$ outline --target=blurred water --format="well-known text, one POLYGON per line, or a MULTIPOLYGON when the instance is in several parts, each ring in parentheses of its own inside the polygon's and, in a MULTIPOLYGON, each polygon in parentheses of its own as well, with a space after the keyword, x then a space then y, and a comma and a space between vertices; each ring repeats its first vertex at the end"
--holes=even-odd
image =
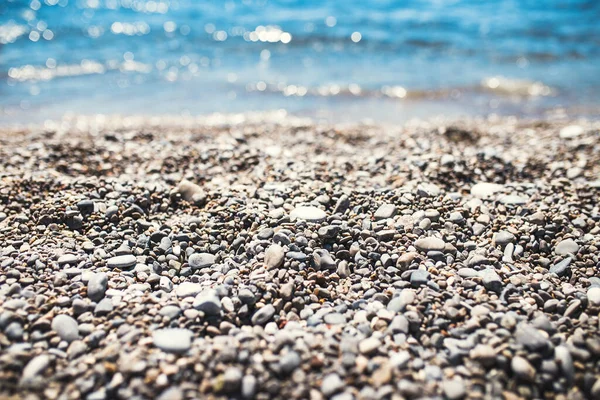
POLYGON ((61 117, 64 113, 91 114, 196 114, 284 109, 300 115, 345 120, 372 118, 393 122, 414 116, 487 114, 492 113, 532 116, 562 115, 600 117, 600 3, 596 1, 503 1, 499 0, 437 1, 346 0, 342 1, 293 0, 198 1, 132 0, 0 0, 0 122, 26 122, 61 117))

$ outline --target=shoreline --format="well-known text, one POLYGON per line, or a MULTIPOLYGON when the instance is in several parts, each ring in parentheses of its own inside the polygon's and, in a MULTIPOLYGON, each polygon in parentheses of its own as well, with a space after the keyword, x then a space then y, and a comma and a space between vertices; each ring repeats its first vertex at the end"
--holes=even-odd
POLYGON ((403 125, 351 124, 320 124, 279 112, 194 118, 118 119, 83 118, 19 131, 0 129, 0 266, 0 395, 39 398, 273 398, 313 399, 438 398, 599 398, 600 392, 600 288, 600 121, 532 121, 510 118, 412 120, 403 125))

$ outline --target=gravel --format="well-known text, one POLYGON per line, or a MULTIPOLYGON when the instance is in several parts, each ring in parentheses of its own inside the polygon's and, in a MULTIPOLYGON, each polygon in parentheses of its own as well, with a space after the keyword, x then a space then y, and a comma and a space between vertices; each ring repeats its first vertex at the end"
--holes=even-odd
POLYGON ((112 119, 78 119, 38 129, 5 131, 0 136, 0 236, 0 398, 173 399, 202 398, 270 399, 530 398, 589 399, 600 397, 600 236, 598 123, 546 121, 540 124, 516 119, 412 121, 401 127, 321 125, 289 118, 279 122, 224 121, 208 124, 184 118, 161 124, 112 119), (560 135, 569 125, 581 126, 577 134, 560 135))

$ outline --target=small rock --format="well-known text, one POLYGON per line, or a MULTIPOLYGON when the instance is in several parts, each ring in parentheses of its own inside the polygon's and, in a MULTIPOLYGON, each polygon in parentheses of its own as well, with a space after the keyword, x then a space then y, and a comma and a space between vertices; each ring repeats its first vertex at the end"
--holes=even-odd
POLYGON ((561 129, 559 135, 561 139, 571 139, 579 136, 584 133, 584 128, 578 125, 569 125, 561 129))
POLYGON ((273 305, 269 304, 263 307, 256 311, 252 317, 252 321, 253 325, 264 325, 275 315, 276 311, 273 305))
POLYGON ((191 268, 195 270, 207 268, 211 266, 215 263, 215 255, 208 253, 193 253, 188 259, 188 263, 191 268))
POLYGON ((222 307, 221 301, 217 295, 211 291, 207 291, 209 292, 200 293, 195 299, 193 306, 196 309, 203 312, 207 315, 213 316, 220 315, 222 307))
POLYGON ((518 378, 526 381, 533 382, 535 378, 536 371, 534 367, 524 358, 519 356, 514 356, 511 362, 511 368, 513 372, 518 378))
POLYGON ((165 352, 178 353, 186 353, 191 347, 192 332, 186 329, 174 328, 167 328, 165 329, 158 330, 153 333, 153 341, 154 345, 165 352))
POLYGON ((571 257, 568 257, 552 266, 549 270, 550 273, 553 273, 559 276, 559 277, 567 275, 569 272, 572 259, 571 257))
POLYGON ((108 287, 108 276, 104 273, 100 272, 92 275, 88 282, 87 289, 87 293, 89 298, 93 301, 97 302, 103 298, 108 287))
POLYGON ((558 243, 555 249, 555 253, 558 255, 562 255, 575 254, 577 253, 579 249, 579 245, 572 239, 565 239, 558 243))
POLYGON ((507 231, 502 231, 495 233, 493 237, 493 242, 495 245, 499 245, 503 247, 510 243, 514 242, 516 238, 513 234, 507 231))
POLYGON ((595 287, 590 287, 587 292, 587 296, 589 304, 595 306, 600 306, 600 287, 594 286, 595 287))
POLYGON ((42 354, 35 357, 29 361, 23 370, 20 381, 20 385, 25 385, 33 381, 38 375, 42 374, 45 369, 50 365, 51 359, 49 355, 45 354, 42 354))
POLYGON ((311 206, 302 206, 294 208, 290 214, 291 219, 302 219, 311 222, 320 222, 325 220, 327 216, 325 212, 317 207, 311 206))
POLYGON ((453 379, 449 380, 445 380, 442 384, 442 389, 446 397, 450 400, 459 400, 465 397, 466 393, 466 388, 464 383, 462 379, 453 379))
POLYGON ((423 252, 436 251, 444 251, 446 243, 441 239, 433 237, 428 237, 426 238, 422 238, 415 241, 414 245, 418 250, 423 252))
POLYGON ((76 320, 69 316, 64 314, 61 314, 54 317, 51 324, 52 330, 56 331, 59 337, 63 340, 70 343, 75 340, 79 339, 78 324, 76 320))
POLYGON ((191 204, 198 205, 202 205, 206 200, 206 194, 202 188, 198 185, 188 180, 184 179, 179 183, 176 189, 183 199, 191 204))
POLYGON ((116 256, 111 258, 107 260, 107 267, 112 268, 125 269, 133 267, 137 262, 137 258, 133 255, 122 255, 116 256))
POLYGON ((359 346, 359 350, 361 354, 369 355, 377 351, 381 346, 381 342, 377 339, 373 337, 371 337, 360 341, 359 346))
POLYGON ((264 258, 264 262, 268 269, 278 268, 282 266, 285 258, 285 252, 282 246, 277 244, 273 244, 266 250, 264 258))
POLYGON ((374 219, 377 220, 381 220, 391 218, 395 216, 397 211, 397 207, 395 205, 391 204, 382 204, 376 211, 374 215, 374 219))
POLYGON ((498 184, 483 182, 474 185, 471 189, 471 194, 475 197, 482 198, 486 198, 491 196, 498 192, 504 191, 504 186, 498 184))
POLYGON ((187 297, 191 297, 195 296, 201 292, 203 288, 200 284, 189 282, 183 282, 175 287, 175 292, 177 296, 182 298, 187 297))
POLYGON ((338 374, 334 373, 330 373, 323 378, 321 385, 321 392, 327 397, 329 397, 341 390, 344 387, 344 383, 338 374))

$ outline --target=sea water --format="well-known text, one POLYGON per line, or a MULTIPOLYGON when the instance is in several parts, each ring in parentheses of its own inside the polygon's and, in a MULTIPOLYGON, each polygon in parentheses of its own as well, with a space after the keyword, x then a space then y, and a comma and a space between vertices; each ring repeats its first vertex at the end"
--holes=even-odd
POLYGON ((540 0, 393 1, 387 0, 277 0, 209 1, 185 0, 0 0, 0 123, 19 123, 59 118, 66 114, 191 115, 284 109, 296 115, 347 121, 369 118, 392 123, 414 117, 478 115, 498 114, 542 118, 559 116, 598 118, 600 111, 600 1, 540 0))

